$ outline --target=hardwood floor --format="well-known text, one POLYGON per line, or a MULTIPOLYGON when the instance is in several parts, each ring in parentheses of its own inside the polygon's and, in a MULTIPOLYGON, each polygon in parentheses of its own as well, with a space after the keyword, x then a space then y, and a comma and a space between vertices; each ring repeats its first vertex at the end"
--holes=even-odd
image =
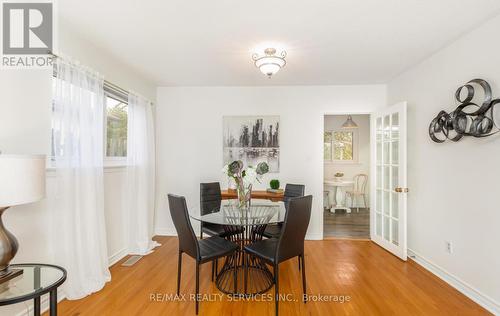
POLYGON ((370 239, 370 220, 369 209, 364 208, 360 208, 359 211, 354 207, 351 212, 347 214, 345 210, 336 210, 334 214, 328 210, 324 210, 324 237, 326 238, 333 237, 338 238, 361 239, 370 239))
MULTIPOLYGON (((486 311, 454 289, 412 261, 403 262, 370 241, 334 240, 306 241, 306 256, 307 288, 308 294, 332 295, 330 299, 335 299, 334 295, 350 297, 349 302, 309 302, 305 304, 301 302, 301 280, 296 260, 290 260, 280 265, 280 288, 282 293, 291 295, 292 301, 280 303, 280 315, 488 315, 486 311)), ((112 280, 99 292, 80 300, 72 301, 65 300, 59 304, 59 315, 195 315, 194 302, 161 302, 151 299, 152 295, 176 294, 177 256, 177 237, 155 237, 162 245, 153 253, 143 258, 132 267, 121 267, 120 262, 111 268, 112 280)), ((200 302, 200 315, 274 315, 274 301, 235 302, 224 296, 221 300, 200 302)), ((184 255, 181 285, 181 293, 188 295, 194 293, 195 267, 194 260, 184 255)), ((210 279, 211 269, 210 264, 204 264, 200 273, 200 293, 213 295, 211 299, 217 298, 220 293, 210 279)), ((266 294, 273 294, 272 290, 266 294)))

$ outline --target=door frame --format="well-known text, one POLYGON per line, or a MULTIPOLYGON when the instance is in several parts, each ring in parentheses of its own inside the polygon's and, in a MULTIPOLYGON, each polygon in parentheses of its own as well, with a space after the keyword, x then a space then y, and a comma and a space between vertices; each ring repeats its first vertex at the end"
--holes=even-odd
MULTIPOLYGON (((371 149, 372 143, 372 131, 371 124, 373 111, 366 111, 360 110, 362 111, 335 111, 323 112, 322 117, 322 126, 321 131, 322 129, 321 137, 323 138, 325 130, 324 127, 325 116, 336 115, 368 115, 370 123, 369 135, 370 143, 370 174, 371 172, 373 157, 373 153, 371 149)), ((372 207, 371 205, 372 201, 372 194, 371 189, 368 193, 369 201, 368 205, 370 209, 370 239, 371 237, 371 231, 372 227, 371 221, 372 211, 371 213, 372 207)), ((324 231, 324 227, 323 212, 320 217, 321 225, 321 240, 325 240, 324 231)), ((324 159, 322 159, 322 184, 324 188, 324 181, 325 177, 324 174, 324 159)), ((324 158, 323 151, 323 144, 321 147, 322 156, 320 157, 324 158)), ((370 189, 372 184, 370 178, 370 189)), ((323 206, 322 208, 324 213, 323 206)))

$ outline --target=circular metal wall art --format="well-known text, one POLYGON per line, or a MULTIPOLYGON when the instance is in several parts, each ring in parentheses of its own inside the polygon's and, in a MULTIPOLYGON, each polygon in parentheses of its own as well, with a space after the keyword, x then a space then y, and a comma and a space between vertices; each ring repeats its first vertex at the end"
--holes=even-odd
POLYGON ((438 114, 431 122, 429 126, 429 135, 432 140, 437 143, 442 143, 448 140, 456 142, 466 136, 472 136, 477 138, 490 136, 499 132, 500 128, 495 119, 495 106, 500 103, 500 99, 493 99, 491 87, 488 82, 482 79, 473 79, 457 89, 455 97, 459 104, 456 109, 451 112, 441 111, 438 114), (482 89, 484 96, 484 100, 480 105, 473 102, 477 86, 482 89))

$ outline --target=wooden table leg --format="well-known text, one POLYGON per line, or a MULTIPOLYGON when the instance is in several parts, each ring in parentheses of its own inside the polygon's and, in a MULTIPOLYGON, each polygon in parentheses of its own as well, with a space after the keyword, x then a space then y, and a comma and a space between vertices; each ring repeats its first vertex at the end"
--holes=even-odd
POLYGON ((57 289, 53 289, 55 290, 50 291, 50 316, 57 316, 57 289))

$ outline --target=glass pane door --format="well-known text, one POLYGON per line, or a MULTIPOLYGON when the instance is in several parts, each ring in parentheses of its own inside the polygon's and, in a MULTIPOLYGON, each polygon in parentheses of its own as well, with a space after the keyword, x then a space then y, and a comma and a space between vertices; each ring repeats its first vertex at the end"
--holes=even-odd
POLYGON ((406 139, 401 136, 406 136, 406 103, 401 103, 373 115, 372 142, 373 157, 376 162, 372 163, 374 176, 372 194, 375 200, 372 217, 372 239, 385 248, 402 258, 406 261, 406 197, 404 192, 406 185, 406 139))

